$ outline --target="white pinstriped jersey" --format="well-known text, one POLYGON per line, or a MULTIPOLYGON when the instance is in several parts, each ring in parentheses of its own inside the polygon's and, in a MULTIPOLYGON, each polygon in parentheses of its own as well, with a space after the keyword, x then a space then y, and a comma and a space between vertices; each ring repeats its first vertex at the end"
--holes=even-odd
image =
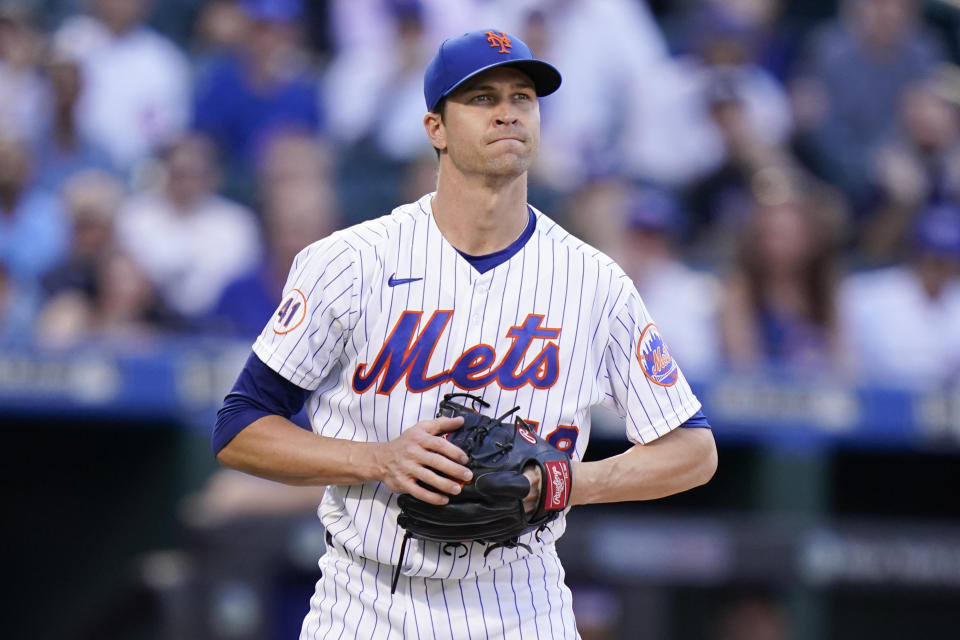
MULTIPOLYGON (((482 275, 441 235, 433 218, 430 195, 396 209, 390 215, 342 230, 305 248, 295 259, 280 307, 253 347, 260 360, 296 385, 312 391, 306 405, 315 433, 361 441, 388 441, 420 420, 433 418, 443 394, 468 390, 490 403, 489 413, 499 415, 518 405, 522 417, 535 423, 541 435, 580 460, 590 437, 590 406, 604 404, 625 418, 627 435, 633 442, 647 443, 685 422, 701 407, 660 337, 631 281, 609 257, 575 238, 537 210, 535 232, 514 256, 482 275)), ((319 511, 324 527, 347 553, 389 565, 397 563, 403 531, 397 525, 396 495, 380 483, 328 487, 319 511)), ((484 545, 474 544, 463 558, 443 553, 439 544, 412 539, 403 568, 405 576, 463 578, 490 571, 529 553, 522 548, 498 549, 483 558, 484 545)), ((560 517, 536 541, 531 533, 521 539, 536 553, 561 535, 566 523, 560 517)))

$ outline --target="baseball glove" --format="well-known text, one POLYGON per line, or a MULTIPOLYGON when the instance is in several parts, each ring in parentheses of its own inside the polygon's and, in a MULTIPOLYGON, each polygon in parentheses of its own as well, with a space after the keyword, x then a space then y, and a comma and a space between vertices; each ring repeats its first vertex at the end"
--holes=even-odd
POLYGON ((404 556, 406 544, 410 537, 442 543, 445 552, 450 554, 450 547, 466 549, 467 543, 476 542, 488 544, 484 555, 499 547, 529 547, 518 540, 519 536, 534 531, 540 532, 568 506, 572 484, 571 464, 568 456, 542 439, 518 416, 511 423, 504 420, 520 408, 518 406, 498 419, 481 414, 477 407, 490 407, 481 398, 465 393, 445 394, 436 417, 464 417, 463 426, 444 436, 470 456, 466 465, 473 473, 472 480, 462 485, 461 493, 451 496, 448 504, 437 506, 405 494, 400 496, 398 524, 406 530, 393 584, 395 588, 404 556), (530 490, 530 482, 522 473, 528 465, 533 465, 541 471, 541 495, 535 510, 528 515, 522 502, 530 490), (458 397, 470 400, 470 405, 457 402, 458 397))

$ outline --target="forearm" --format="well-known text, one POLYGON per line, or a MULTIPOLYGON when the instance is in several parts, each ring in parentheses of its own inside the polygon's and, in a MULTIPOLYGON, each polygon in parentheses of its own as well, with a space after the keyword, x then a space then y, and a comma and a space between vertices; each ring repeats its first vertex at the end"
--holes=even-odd
POLYGON ((648 500, 660 498, 687 490, 706 483, 712 477, 717 465, 717 454, 712 432, 704 428, 679 428, 647 445, 635 445, 624 453, 597 461, 576 463, 572 471, 573 481, 571 505, 648 500))
POLYGON ((256 420, 237 434, 217 455, 218 461, 222 464, 251 474, 292 485, 315 485, 354 484, 380 479, 381 473, 377 449, 378 443, 357 442, 321 436, 301 428, 281 416, 270 415, 256 420))

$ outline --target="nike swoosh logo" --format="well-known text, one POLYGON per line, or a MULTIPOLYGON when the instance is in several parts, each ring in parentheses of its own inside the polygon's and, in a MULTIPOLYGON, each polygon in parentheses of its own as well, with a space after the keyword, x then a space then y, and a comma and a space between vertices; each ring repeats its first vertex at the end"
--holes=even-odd
POLYGON ((423 279, 422 277, 410 278, 397 278, 395 273, 390 276, 388 280, 388 284, 391 288, 399 285, 406 284, 418 281, 423 279))

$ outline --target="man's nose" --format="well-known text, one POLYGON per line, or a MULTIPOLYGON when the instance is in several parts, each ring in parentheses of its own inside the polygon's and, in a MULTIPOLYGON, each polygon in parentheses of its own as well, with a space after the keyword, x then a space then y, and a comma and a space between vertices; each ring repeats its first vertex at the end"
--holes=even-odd
POLYGON ((513 125, 518 123, 519 117, 516 108, 509 103, 503 106, 500 106, 495 116, 497 125, 513 125))

